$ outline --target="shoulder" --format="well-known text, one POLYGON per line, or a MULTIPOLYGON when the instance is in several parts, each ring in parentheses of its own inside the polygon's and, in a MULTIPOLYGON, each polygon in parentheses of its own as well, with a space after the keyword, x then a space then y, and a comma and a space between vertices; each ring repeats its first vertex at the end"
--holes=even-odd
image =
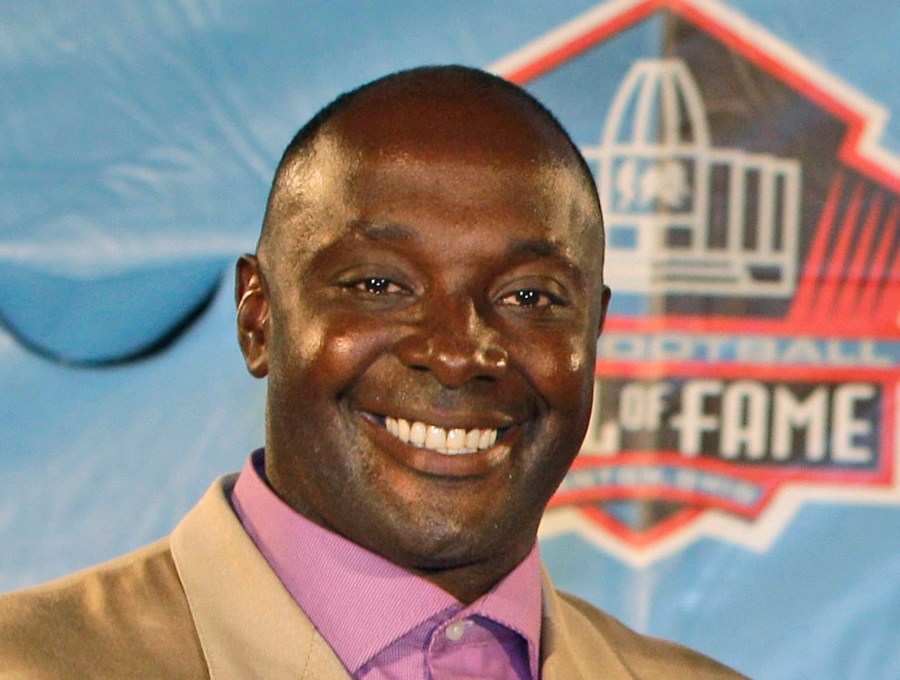
POLYGON ((556 591, 559 605, 557 611, 564 620, 566 633, 572 638, 572 649, 591 649, 599 638, 612 649, 634 678, 689 677, 693 679, 712 680, 738 680, 744 676, 712 659, 679 644, 638 633, 613 617, 583 600, 567 593, 556 591))
POLYGON ((45 677, 145 677, 197 677, 186 671, 188 667, 205 668, 183 590, 169 548, 167 538, 106 563, 47 584, 0 596, 0 676, 18 678, 45 677), (178 661, 178 668, 171 665, 173 659, 178 661))

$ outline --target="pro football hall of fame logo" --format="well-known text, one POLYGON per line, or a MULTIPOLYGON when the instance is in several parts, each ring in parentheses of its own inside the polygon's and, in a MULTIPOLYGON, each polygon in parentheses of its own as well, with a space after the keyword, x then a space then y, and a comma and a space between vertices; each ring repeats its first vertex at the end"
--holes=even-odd
POLYGON ((880 106, 811 62, 796 50, 722 3, 706 0, 623 0, 604 3, 493 65, 492 70, 538 94, 560 116, 593 168, 604 207, 607 236, 607 279, 614 292, 612 315, 599 344, 594 414, 583 449, 552 503, 541 532, 575 531, 633 564, 648 563, 705 535, 765 550, 807 500, 849 503, 900 503, 897 467, 900 354, 900 161, 877 143, 888 114, 880 106))

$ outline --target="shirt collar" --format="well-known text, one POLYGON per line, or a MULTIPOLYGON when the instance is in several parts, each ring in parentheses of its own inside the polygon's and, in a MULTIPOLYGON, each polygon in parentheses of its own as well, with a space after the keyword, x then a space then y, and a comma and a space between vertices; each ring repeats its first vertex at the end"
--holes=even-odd
POLYGON ((527 642, 532 676, 537 677, 541 623, 541 577, 537 544, 524 560, 489 592, 466 608, 452 596, 433 584, 305 518, 282 501, 264 481, 263 453, 260 449, 249 458, 234 487, 232 503, 244 527, 285 587, 350 671, 354 672, 382 649, 425 621, 445 612, 449 616, 481 615, 518 632, 527 642))

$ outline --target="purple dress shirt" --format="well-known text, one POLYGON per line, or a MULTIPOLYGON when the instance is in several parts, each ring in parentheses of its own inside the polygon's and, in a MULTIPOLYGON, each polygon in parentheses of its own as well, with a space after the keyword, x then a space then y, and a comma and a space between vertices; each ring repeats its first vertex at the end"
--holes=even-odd
POLYGON ((442 589, 309 520, 286 505, 264 482, 262 450, 252 454, 235 484, 232 502, 241 522, 281 581, 356 680, 460 680, 483 678, 510 680, 537 680, 539 676, 539 645, 542 613, 540 564, 537 547, 489 592, 467 607, 442 589))

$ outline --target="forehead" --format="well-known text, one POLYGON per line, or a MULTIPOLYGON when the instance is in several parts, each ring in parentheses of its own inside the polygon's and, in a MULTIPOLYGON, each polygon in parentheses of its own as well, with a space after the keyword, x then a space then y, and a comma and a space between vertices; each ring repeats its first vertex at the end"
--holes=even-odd
POLYGON ((393 83, 364 91, 330 120, 327 127, 365 153, 393 153, 414 154, 443 153, 480 160, 487 156, 510 163, 528 161, 535 162, 573 157, 572 150, 567 140, 544 110, 522 92, 505 85, 444 74, 393 83))
POLYGON ((422 88, 374 91, 340 112, 322 128, 308 150, 282 172, 274 216, 292 244, 309 254, 348 234, 349 226, 363 219, 401 222, 414 229, 426 228, 430 219, 446 230, 454 225, 483 224, 485 228, 513 232, 529 225, 535 233, 524 235, 529 239, 544 232, 551 241, 579 241, 579 247, 595 251, 599 246, 599 212, 574 152, 563 135, 531 103, 503 91, 454 87, 429 87, 422 88))

